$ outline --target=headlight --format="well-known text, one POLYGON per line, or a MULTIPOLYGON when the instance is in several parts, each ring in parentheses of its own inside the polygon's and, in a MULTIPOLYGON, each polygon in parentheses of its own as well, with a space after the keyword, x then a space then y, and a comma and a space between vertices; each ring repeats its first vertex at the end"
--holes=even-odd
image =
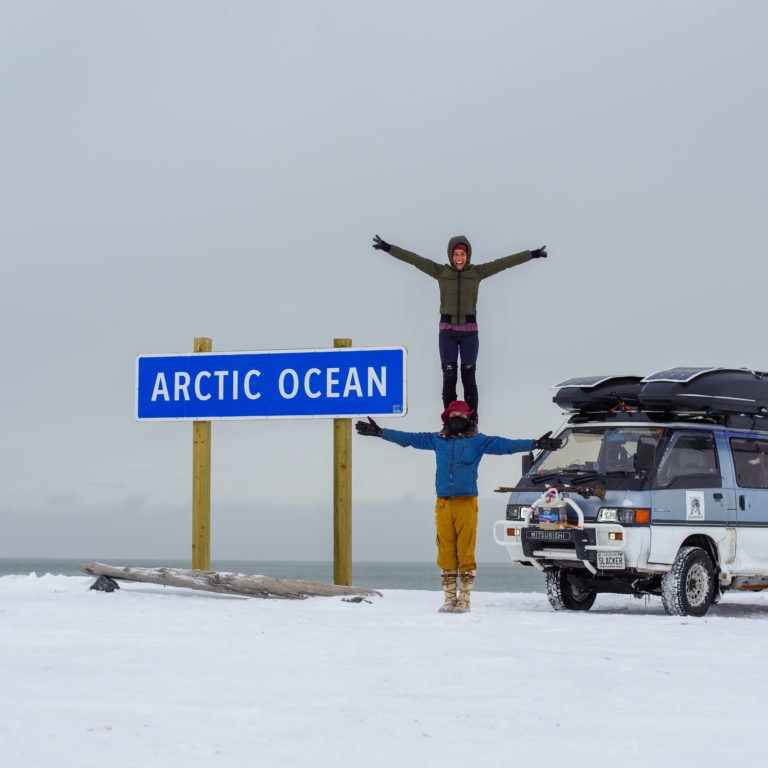
POLYGON ((525 515, 526 510, 530 509, 530 505, 518 504, 508 504, 506 508, 506 519, 511 520, 523 520, 525 515))
POLYGON ((597 522, 608 523, 615 523, 631 525, 634 524, 648 524, 650 521, 650 509, 645 509, 625 507, 601 507, 598 512, 597 518, 597 522))
POLYGON ((612 523, 618 522, 618 516, 619 510, 616 508, 603 507, 599 509, 597 517, 597 522, 612 523))

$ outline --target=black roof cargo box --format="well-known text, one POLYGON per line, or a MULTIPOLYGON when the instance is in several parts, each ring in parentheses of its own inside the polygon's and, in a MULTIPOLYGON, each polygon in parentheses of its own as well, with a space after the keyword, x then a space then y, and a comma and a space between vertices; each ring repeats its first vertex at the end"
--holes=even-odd
POLYGON ((557 392, 553 398, 554 402, 567 411, 600 411, 621 410, 625 405, 634 409, 639 407, 638 394, 641 386, 642 376, 595 376, 570 379, 554 386, 557 392))
POLYGON ((557 392, 553 398, 554 402, 565 410, 583 413, 636 410, 660 413, 702 413, 712 415, 729 415, 733 414, 768 415, 768 373, 739 369, 711 367, 679 367, 658 372, 642 378, 637 376, 598 376, 569 379, 556 385, 557 392))
POLYGON ((653 374, 645 378, 639 396, 640 405, 643 410, 682 412, 701 411, 713 414, 740 414, 755 415, 768 413, 768 374, 744 369, 712 368, 677 368, 653 374))

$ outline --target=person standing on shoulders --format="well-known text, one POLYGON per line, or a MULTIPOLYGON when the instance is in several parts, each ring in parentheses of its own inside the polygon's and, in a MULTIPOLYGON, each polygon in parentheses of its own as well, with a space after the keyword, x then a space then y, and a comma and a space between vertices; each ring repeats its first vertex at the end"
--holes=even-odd
POLYGON ((439 612, 465 613, 470 611, 470 597, 476 574, 475 548, 478 512, 477 497, 477 475, 480 461, 485 454, 503 455, 529 451, 533 449, 555 450, 561 447, 562 439, 550 437, 550 431, 537 440, 514 440, 470 431, 472 410, 465 401, 455 401, 450 403, 442 414, 442 420, 446 428, 439 432, 408 432, 382 428, 368 416, 368 421, 358 421, 355 426, 359 435, 380 437, 401 446, 434 451, 436 458, 436 500, 435 515, 438 553, 437 564, 440 568, 445 601, 439 612))
POLYGON ((473 410, 470 431, 477 429, 477 413, 479 398, 476 380, 476 368, 479 346, 477 315, 477 302, 480 281, 502 271, 533 259, 547 257, 546 246, 530 251, 524 251, 483 264, 471 264, 472 248, 468 239, 461 235, 450 238, 447 249, 449 264, 441 264, 386 242, 375 234, 372 248, 387 252, 392 256, 413 266, 438 281, 440 293, 439 351, 443 376, 442 399, 444 408, 456 400, 459 363, 461 359, 461 377, 465 400, 473 410))

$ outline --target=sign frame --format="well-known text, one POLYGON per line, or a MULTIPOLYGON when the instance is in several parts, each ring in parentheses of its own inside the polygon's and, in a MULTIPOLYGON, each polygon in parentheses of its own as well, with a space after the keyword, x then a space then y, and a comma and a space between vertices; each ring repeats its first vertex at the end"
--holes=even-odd
POLYGON ((407 348, 401 344, 392 346, 304 348, 294 349, 254 350, 157 354, 141 354, 136 357, 134 415, 137 422, 185 422, 208 421, 252 421, 282 419, 350 419, 370 416, 379 418, 404 417, 408 413, 407 392, 407 348), (267 414, 223 415, 203 414, 172 416, 147 416, 140 413, 142 403, 140 390, 141 380, 141 360, 164 359, 176 358, 189 360, 192 365, 196 367, 207 358, 235 356, 253 356, 255 360, 263 356, 282 355, 328 354, 337 358, 340 354, 363 353, 370 352, 401 352, 402 376, 396 381, 387 383, 396 389, 402 407, 400 411, 373 411, 363 410, 351 412, 283 414, 267 414))

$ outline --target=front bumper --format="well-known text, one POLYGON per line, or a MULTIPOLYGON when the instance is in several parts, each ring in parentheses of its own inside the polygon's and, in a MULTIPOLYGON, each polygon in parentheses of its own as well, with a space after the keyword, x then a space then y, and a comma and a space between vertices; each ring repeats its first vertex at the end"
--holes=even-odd
POLYGON ((604 571, 610 573, 632 569, 644 569, 647 565, 647 555, 650 539, 649 528, 637 526, 631 527, 608 523, 588 523, 554 530, 544 529, 527 521, 498 520, 494 525, 493 532, 495 542, 504 547, 512 561, 530 564, 542 569, 552 564, 579 563, 593 574, 604 571), (598 567, 598 559, 603 562, 622 563, 619 567, 604 568, 598 567), (620 558, 610 556, 620 554, 620 558))

